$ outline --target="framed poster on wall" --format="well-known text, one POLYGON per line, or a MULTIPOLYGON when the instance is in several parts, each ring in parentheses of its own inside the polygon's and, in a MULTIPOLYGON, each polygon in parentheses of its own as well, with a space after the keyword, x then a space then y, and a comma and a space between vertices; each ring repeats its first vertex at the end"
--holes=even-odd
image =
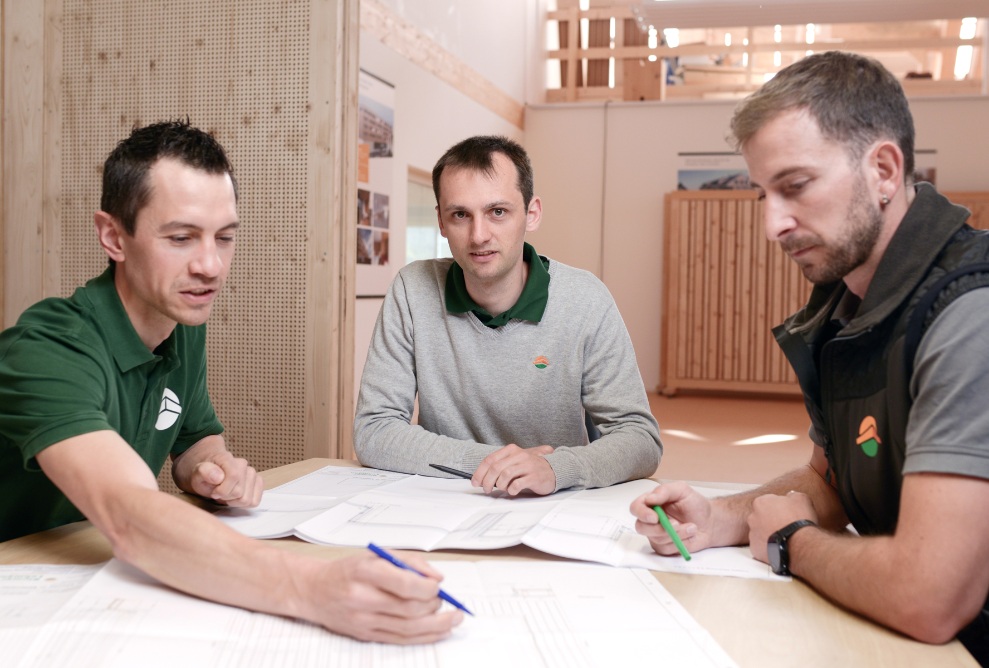
POLYGON ((746 189, 750 187, 747 168, 740 154, 721 152, 696 152, 694 153, 678 153, 678 165, 677 186, 678 190, 703 190, 712 189, 725 190, 746 189))
MULTIPOLYGON (((741 155, 737 153, 719 152, 678 152, 678 171, 677 176, 678 190, 707 190, 711 189, 728 190, 747 189, 751 187, 747 167, 741 155)), ((914 151, 915 161, 914 181, 927 181, 936 186, 937 158, 937 151, 932 149, 918 149, 914 151)))
POLYGON ((391 281, 395 259, 392 249, 393 238, 391 226, 390 203, 394 179, 393 155, 394 137, 394 87, 390 84, 361 69, 359 79, 357 207, 357 247, 356 296, 383 296, 391 281))

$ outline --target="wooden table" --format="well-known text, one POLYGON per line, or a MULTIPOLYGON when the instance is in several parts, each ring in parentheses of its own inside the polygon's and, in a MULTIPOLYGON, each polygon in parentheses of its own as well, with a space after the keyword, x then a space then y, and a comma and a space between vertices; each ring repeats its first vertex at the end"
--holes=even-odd
MULTIPOLYGON (((742 668, 805 667, 929 667, 978 666, 957 640, 939 647, 916 642, 833 605, 797 579, 788 583, 726 577, 700 576, 655 572, 655 577, 669 590, 742 668)), ((67 563, 88 564, 104 562, 112 556, 109 544, 87 521, 0 543, 0 564, 29 563, 67 563)), ((493 551, 439 551, 427 553, 430 559, 517 559, 560 560, 522 545, 493 551)), ((311 459, 263 472, 267 489, 328 465, 358 466, 355 461, 311 459)), ((273 541, 280 547, 329 558, 349 553, 359 548, 317 546, 292 538, 273 541)))

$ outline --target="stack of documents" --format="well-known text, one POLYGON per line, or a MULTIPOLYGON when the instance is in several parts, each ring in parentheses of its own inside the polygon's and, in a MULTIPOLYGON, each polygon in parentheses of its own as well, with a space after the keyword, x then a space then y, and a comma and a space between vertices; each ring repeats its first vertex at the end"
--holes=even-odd
MULTIPOLYGON (((747 546, 710 549, 696 553, 689 562, 678 556, 657 556, 645 538, 634 531, 634 518, 628 510, 632 500, 656 486, 653 480, 637 480, 605 488, 576 491, 564 491, 548 496, 509 497, 505 495, 488 495, 467 480, 426 477, 358 468, 329 466, 266 492, 258 509, 222 509, 216 516, 245 535, 257 538, 295 536, 313 543, 363 547, 373 542, 384 547, 426 550, 449 549, 487 550, 524 544, 548 554, 622 567, 634 567, 673 572, 786 580, 773 574, 767 565, 753 559, 747 546)), ((725 491, 699 488, 700 492, 715 496, 725 491)))

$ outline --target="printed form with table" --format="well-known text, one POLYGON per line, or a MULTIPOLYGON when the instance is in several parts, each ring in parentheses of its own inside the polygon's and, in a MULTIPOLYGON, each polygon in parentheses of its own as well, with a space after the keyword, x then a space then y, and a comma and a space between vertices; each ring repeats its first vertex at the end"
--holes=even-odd
MULTIPOLYGON (((649 571, 783 580, 741 547, 708 549, 690 559, 655 555, 645 538, 635 533, 629 503, 657 483, 644 479, 599 489, 559 492, 548 497, 488 495, 465 480, 417 476, 354 467, 327 466, 266 492, 256 509, 220 509, 215 515, 242 534, 261 539, 296 537, 312 543, 366 548, 370 542, 389 549, 444 550, 492 550, 521 544, 571 561, 495 560, 462 561, 432 560, 431 564, 445 575, 443 587, 474 612, 448 639, 428 646, 402 647, 354 641, 301 621, 254 613, 193 598, 167 588, 115 559, 100 566, 0 566, 0 642, 5 648, 5 665, 27 668, 56 665, 141 666, 403 666, 504 665, 505 659, 524 666, 629 666, 662 649, 663 664, 724 667, 737 665, 649 571)), ((730 490, 701 487, 700 492, 716 497, 730 490)))

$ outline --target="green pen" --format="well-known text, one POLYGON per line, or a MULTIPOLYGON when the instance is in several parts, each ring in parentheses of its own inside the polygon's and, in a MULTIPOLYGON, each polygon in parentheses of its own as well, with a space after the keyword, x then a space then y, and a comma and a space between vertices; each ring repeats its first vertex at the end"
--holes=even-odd
POLYGON ((661 506, 657 505, 652 507, 657 515, 661 524, 668 534, 685 560, 689 561, 692 557, 675 531, 667 515, 661 506))

